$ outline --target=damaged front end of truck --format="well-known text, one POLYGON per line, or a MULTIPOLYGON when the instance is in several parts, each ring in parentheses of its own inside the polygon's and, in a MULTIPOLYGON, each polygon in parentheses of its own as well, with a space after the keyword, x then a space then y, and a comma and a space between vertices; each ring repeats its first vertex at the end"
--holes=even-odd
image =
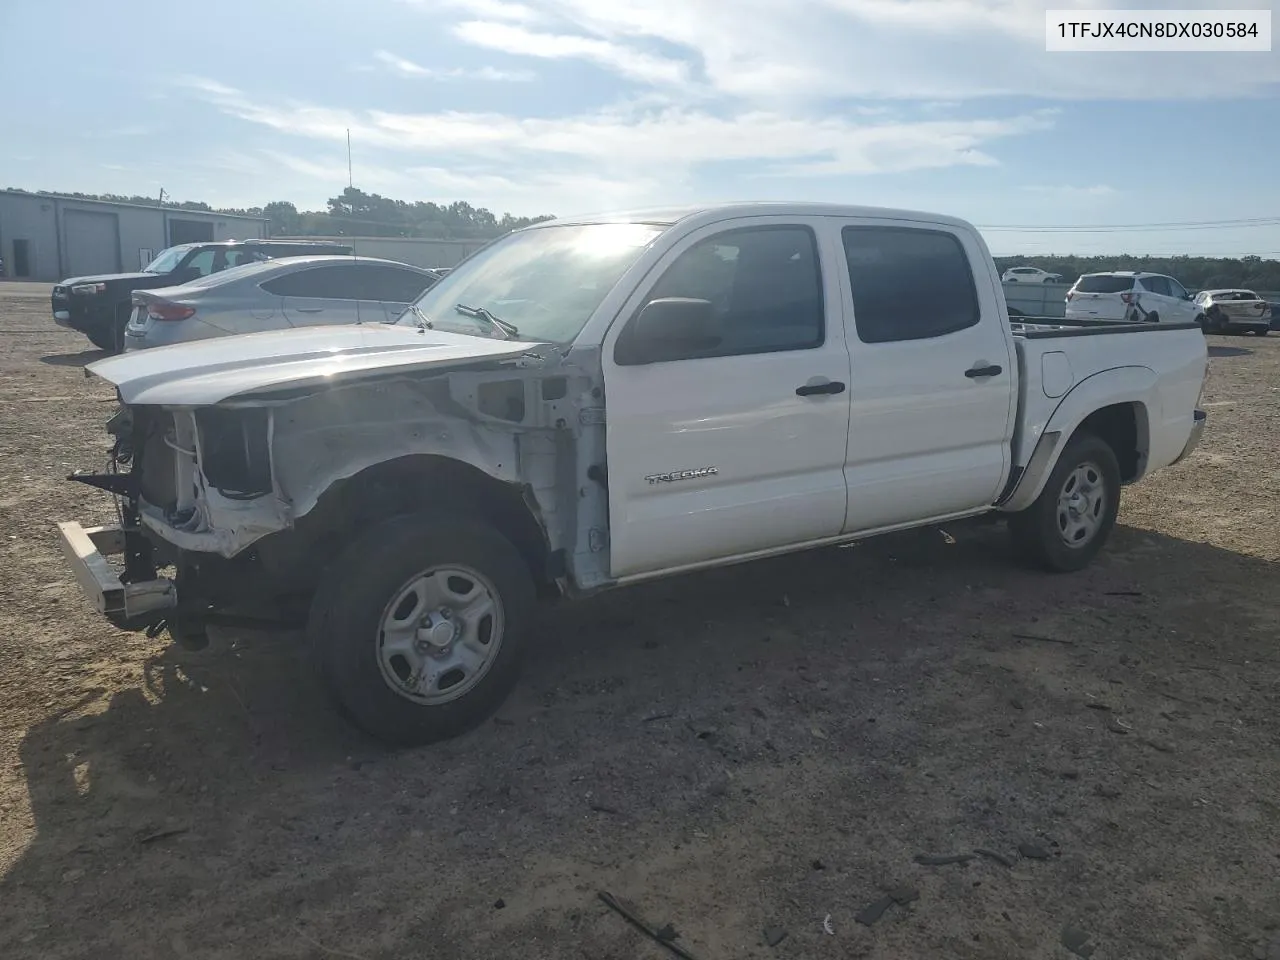
POLYGON ((517 343, 383 327, 321 331, 287 340, 266 335, 126 355, 92 364, 86 373, 114 384, 121 405, 107 426, 112 448, 107 472, 69 478, 107 492, 117 500, 118 524, 88 529, 73 521, 59 524, 63 548, 86 595, 111 622, 124 629, 162 629, 189 645, 200 645, 207 624, 240 622, 298 624, 325 567, 350 539, 377 522, 426 510, 465 511, 488 518, 515 543, 541 590, 551 595, 602 586, 608 577, 603 395, 597 356, 545 344, 517 343))

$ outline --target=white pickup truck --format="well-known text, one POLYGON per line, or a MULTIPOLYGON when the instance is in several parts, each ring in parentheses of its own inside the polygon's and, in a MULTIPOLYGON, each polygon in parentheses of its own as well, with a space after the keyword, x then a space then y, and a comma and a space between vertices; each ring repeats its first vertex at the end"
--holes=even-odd
POLYGON ((176 641, 199 645, 206 625, 272 610, 305 615, 317 663, 333 695, 364 730, 393 743, 422 743, 457 734, 489 715, 514 685, 537 599, 578 596, 662 576, 993 512, 1005 515, 1019 551, 1050 572, 1082 569, 1103 545, 1115 523, 1122 487, 1188 455, 1206 420, 1197 408, 1206 369, 1206 340, 1195 325, 1009 321, 999 275, 978 231, 961 220, 908 211, 812 204, 747 204, 692 210, 552 221, 512 233, 477 252, 424 294, 397 323, 259 333, 99 360, 87 370, 118 388, 110 472, 72 477, 118 496, 121 527, 60 526, 65 552, 87 594, 117 626, 168 630, 176 641))

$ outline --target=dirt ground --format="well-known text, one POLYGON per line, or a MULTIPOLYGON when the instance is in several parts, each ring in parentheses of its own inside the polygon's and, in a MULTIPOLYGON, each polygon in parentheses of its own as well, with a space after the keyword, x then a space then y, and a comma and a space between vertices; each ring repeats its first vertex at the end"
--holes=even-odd
POLYGON ((84 602, 56 547, 56 520, 110 520, 108 497, 62 480, 71 469, 101 466, 112 392, 80 369, 98 356, 83 338, 52 326, 45 286, 0 285, 0 945, 4 958, 491 958, 613 960, 672 957, 603 905, 600 890, 620 897, 698 958, 1070 958, 1064 938, 1098 959, 1280 957, 1280 337, 1212 337, 1206 438, 1193 458, 1127 491, 1114 541, 1091 571, 1055 578, 1016 567, 998 526, 931 530, 635 588, 548 612, 523 682, 493 723, 443 746, 392 753, 354 733, 325 703, 296 635, 220 634, 214 651, 196 656, 106 626, 84 602), (899 885, 916 890, 867 926, 854 916, 899 885), (1009 858, 922 865, 916 855, 972 854, 979 847, 1009 858))

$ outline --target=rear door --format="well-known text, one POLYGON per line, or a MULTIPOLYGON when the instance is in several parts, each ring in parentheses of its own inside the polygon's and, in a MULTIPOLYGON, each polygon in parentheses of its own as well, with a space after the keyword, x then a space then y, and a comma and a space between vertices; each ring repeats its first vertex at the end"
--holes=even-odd
POLYGON ((291 326, 327 325, 384 321, 386 314, 380 303, 361 299, 363 286, 359 263, 326 263, 318 266, 305 267, 260 284, 264 290, 281 298, 281 307, 284 317, 291 326))
POLYGON ((1169 288, 1170 300, 1166 315, 1162 315, 1166 320, 1180 323, 1193 322, 1199 313, 1199 309, 1186 289, 1175 279, 1171 277, 1165 277, 1169 288))
POLYGON ((846 479, 849 493, 844 532, 855 533, 978 510, 994 503, 1009 469, 1016 410, 1016 359, 984 248, 971 233, 944 225, 904 226, 901 221, 855 221, 842 224, 841 237, 845 258, 844 297, 852 315, 845 325, 851 358, 850 409, 846 479))
POLYGON ((605 338, 602 354, 607 400, 607 441, 611 572, 616 578, 674 569, 838 536, 845 518, 844 462, 848 423, 849 359, 841 323, 838 250, 827 236, 827 263, 819 254, 825 224, 821 218, 758 217, 705 226, 684 238, 667 253, 625 307, 605 338), (719 343, 655 362, 635 364, 618 363, 617 340, 648 302, 663 298, 692 298, 711 301, 719 343))
POLYGON ((1155 320, 1173 320, 1172 314, 1173 310, 1171 292, 1168 278, 1161 276, 1143 276, 1138 281, 1140 291, 1136 300, 1140 308, 1139 319, 1148 322, 1155 320))

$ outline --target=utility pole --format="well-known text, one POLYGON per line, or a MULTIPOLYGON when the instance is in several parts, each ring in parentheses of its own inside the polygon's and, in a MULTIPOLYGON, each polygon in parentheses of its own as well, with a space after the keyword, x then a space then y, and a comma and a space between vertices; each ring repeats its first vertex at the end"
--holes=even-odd
POLYGON ((353 188, 352 158, 351 149, 351 137, 349 127, 346 131, 347 135, 348 158, 349 178, 349 188, 353 188))

